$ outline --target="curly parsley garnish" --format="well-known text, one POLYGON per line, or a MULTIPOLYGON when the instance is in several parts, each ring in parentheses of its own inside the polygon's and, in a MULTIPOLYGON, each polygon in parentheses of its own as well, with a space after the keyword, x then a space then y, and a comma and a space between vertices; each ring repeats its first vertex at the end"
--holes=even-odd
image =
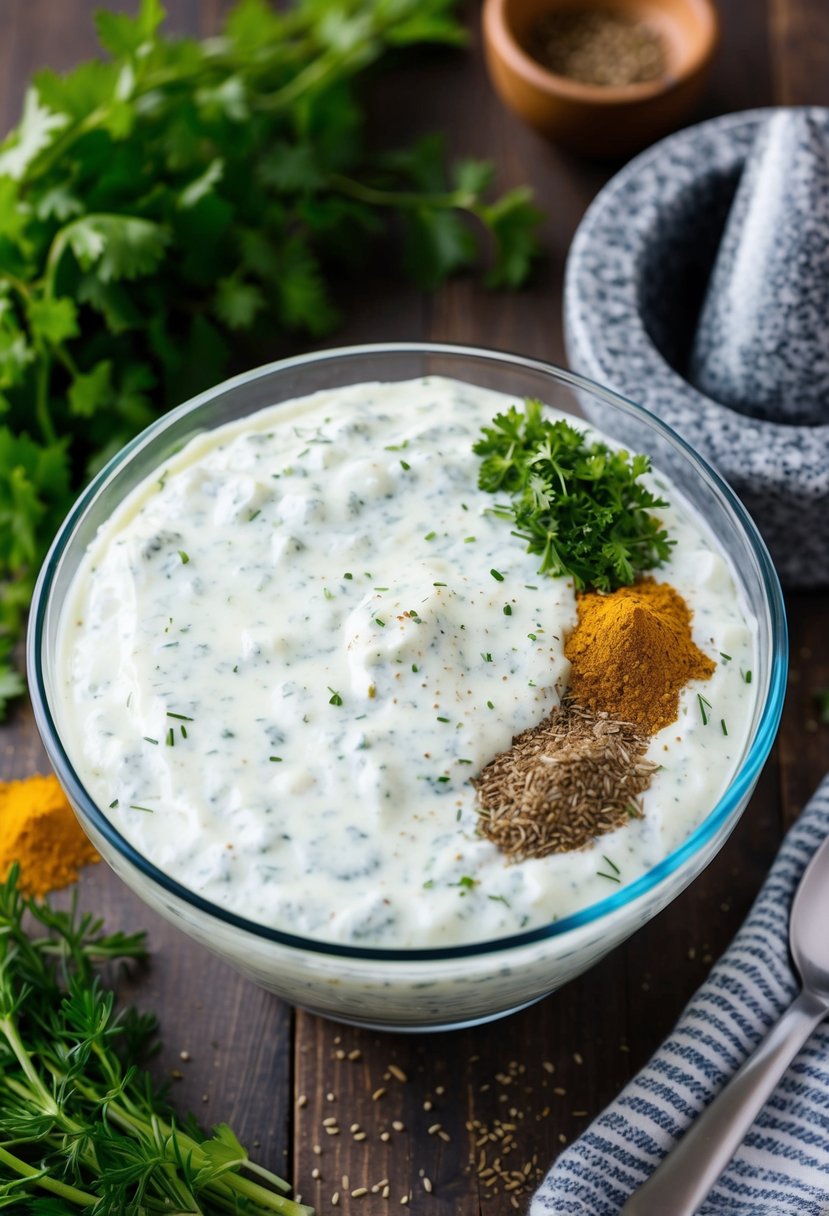
POLYGON ((538 573, 572 577, 578 590, 589 586, 603 592, 633 583, 637 574, 659 565, 667 559, 674 543, 650 511, 669 505, 641 484, 640 478, 651 469, 648 457, 614 449, 599 440, 592 441, 567 421, 545 419, 540 401, 527 400, 523 413, 514 407, 496 416, 472 450, 482 458, 479 476, 480 489, 510 497, 493 508, 491 513, 514 523, 513 534, 527 543, 527 551, 542 557, 538 573))

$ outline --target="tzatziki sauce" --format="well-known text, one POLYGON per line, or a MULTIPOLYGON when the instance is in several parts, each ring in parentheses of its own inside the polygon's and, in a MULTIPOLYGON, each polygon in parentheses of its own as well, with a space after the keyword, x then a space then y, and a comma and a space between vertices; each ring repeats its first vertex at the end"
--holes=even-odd
POLYGON ((648 478, 671 503, 658 515, 677 544, 655 578, 672 583, 692 608, 694 641, 718 663, 711 680, 684 688, 678 721, 652 738, 647 755, 661 766, 643 800, 644 814, 584 850, 513 863, 480 834, 471 777, 558 704, 569 679, 563 644, 577 617, 572 580, 546 577, 477 485, 479 461, 471 449, 482 427, 518 400, 461 382, 428 377, 406 382, 352 385, 270 408, 196 438, 142 482, 100 530, 78 570, 62 614, 58 723, 72 763, 90 795, 127 840, 158 868, 201 896, 256 923, 324 941, 391 948, 446 946, 490 940, 549 923, 601 899, 646 872, 684 840, 712 809, 742 758, 754 705, 755 628, 732 570, 705 527, 657 470, 648 478), (698 693, 711 708, 701 716, 698 693))

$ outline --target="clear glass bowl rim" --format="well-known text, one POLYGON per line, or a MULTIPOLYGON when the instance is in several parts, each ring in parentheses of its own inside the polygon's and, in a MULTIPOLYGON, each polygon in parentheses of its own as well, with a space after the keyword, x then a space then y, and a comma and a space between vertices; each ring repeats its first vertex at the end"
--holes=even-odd
POLYGON ((61 526, 44 561, 33 596, 27 642, 27 667, 35 720, 52 765, 74 804, 114 849, 152 883, 204 915, 276 945, 324 956, 407 963, 432 962, 502 953, 556 938, 618 912, 653 890, 695 856, 722 827, 754 784, 771 750, 781 717, 786 685, 788 646, 784 601, 776 570, 753 520, 727 483, 688 443, 650 411, 587 378, 546 361, 484 347, 432 342, 389 342, 338 347, 276 360, 224 381, 159 417, 115 454, 80 495, 61 526), (772 661, 768 692, 752 745, 721 799, 686 840, 649 871, 618 891, 554 923, 502 938, 456 946, 402 949, 352 946, 305 937, 258 924, 207 900, 158 869, 122 836, 94 802, 77 775, 62 744, 47 700, 41 644, 53 581, 60 558, 71 543, 77 522, 102 488, 134 453, 180 419, 222 394, 257 379, 310 364, 386 355, 458 356, 487 363, 499 363, 544 375, 577 391, 585 391, 644 421, 667 441, 724 500, 744 531, 761 570, 771 622, 772 661))

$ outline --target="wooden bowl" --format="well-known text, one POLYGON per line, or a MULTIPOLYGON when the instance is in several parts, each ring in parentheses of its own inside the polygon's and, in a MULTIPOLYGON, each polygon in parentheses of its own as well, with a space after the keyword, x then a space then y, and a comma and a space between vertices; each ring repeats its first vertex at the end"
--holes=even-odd
POLYGON ((713 0, 485 0, 482 20, 487 67, 496 90, 508 107, 543 135, 573 151, 587 155, 613 157, 629 155, 676 127, 699 98, 718 38, 718 22, 713 0), (581 9, 613 13, 646 22, 661 35, 667 63, 666 73, 648 82, 621 86, 602 86, 582 83, 546 69, 526 49, 533 28, 544 15, 559 10, 576 11, 581 9))

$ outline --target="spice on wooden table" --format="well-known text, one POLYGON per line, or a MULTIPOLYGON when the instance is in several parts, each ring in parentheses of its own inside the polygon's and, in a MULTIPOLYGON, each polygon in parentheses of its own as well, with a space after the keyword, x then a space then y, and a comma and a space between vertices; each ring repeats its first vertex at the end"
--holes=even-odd
POLYGON ((571 664, 570 691, 575 701, 584 707, 633 724, 649 736, 678 719, 680 691, 690 679, 709 679, 716 664, 695 645, 691 631, 691 613, 682 596, 671 585, 644 578, 630 587, 621 587, 607 596, 592 592, 580 593, 577 599, 578 623, 566 641, 565 654, 571 664))
POLYGON ((658 31, 645 21, 632 19, 610 10, 578 8, 557 10, 544 14, 532 28, 526 39, 526 50, 543 66, 552 72, 586 84, 609 87, 617 87, 648 82, 666 74, 667 65, 663 40, 658 31))
POLYGON ((68 885, 77 879, 80 867, 101 859, 83 832, 55 776, 36 775, 23 780, 0 784, 0 879, 4 881, 15 860, 20 866, 20 888, 25 893, 40 897, 51 891, 68 885))

